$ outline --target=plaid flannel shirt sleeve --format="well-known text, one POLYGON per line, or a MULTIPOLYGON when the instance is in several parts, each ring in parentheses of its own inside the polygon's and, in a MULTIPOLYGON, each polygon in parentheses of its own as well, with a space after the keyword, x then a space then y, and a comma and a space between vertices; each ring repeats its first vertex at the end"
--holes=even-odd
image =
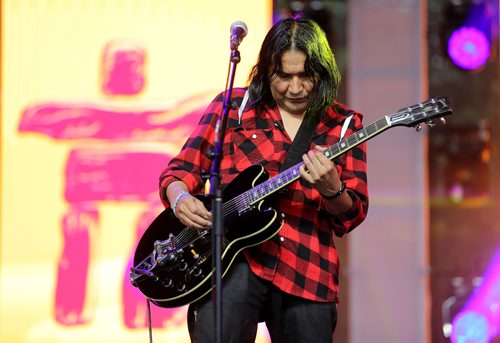
POLYGON ((167 166, 160 175, 160 197, 164 206, 169 207, 170 205, 166 196, 166 189, 170 183, 180 180, 184 182, 191 193, 200 193, 204 185, 203 174, 207 174, 210 170, 212 162, 212 154, 214 147, 213 139, 216 125, 222 109, 223 101, 222 94, 219 94, 210 104, 205 111, 200 120, 198 125, 185 143, 178 155, 171 159, 167 166))

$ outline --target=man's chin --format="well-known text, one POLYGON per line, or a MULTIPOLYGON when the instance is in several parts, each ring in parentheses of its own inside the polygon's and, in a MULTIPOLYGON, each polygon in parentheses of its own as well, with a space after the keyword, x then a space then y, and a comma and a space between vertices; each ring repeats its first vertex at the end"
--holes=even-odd
POLYGON ((296 116, 301 116, 305 114, 307 110, 308 109, 304 109, 300 108, 302 109, 292 109, 288 110, 289 113, 296 116))

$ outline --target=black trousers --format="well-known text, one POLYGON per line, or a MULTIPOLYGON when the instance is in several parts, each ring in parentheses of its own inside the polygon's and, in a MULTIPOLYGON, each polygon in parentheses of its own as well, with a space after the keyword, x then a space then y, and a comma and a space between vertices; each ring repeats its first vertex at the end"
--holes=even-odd
MULTIPOLYGON (((268 329, 273 343, 331 343, 337 320, 336 304, 332 302, 327 303, 315 302, 292 296, 282 292, 267 281, 257 277, 251 272, 247 262, 243 257, 238 257, 223 280, 222 298, 222 343, 251 343, 255 341, 258 323, 264 321, 268 329)), ((214 316, 213 297, 212 293, 199 301, 190 305, 188 312, 188 324, 189 332, 192 342, 197 343, 214 342, 214 316)))

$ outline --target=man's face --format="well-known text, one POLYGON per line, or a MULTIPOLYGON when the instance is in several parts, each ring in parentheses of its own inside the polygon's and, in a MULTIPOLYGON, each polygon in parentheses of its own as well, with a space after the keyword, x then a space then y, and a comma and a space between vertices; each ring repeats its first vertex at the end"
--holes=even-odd
POLYGON ((306 111, 309 105, 309 97, 313 91, 315 86, 315 82, 312 75, 307 75, 304 68, 306 56, 303 52, 295 50, 288 50, 282 54, 282 69, 275 74, 270 76, 270 89, 273 97, 281 111, 285 111, 294 115, 303 115, 306 111))

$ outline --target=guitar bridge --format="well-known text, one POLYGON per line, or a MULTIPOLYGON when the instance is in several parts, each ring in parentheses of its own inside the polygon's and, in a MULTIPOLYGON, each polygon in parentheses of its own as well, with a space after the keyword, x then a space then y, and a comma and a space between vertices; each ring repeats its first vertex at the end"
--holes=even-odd
POLYGON ((178 254, 182 254, 184 250, 180 249, 176 249, 175 244, 175 237, 171 232, 167 240, 159 241, 154 242, 153 254, 155 259, 155 264, 162 266, 169 262, 174 262, 176 259, 178 254))

